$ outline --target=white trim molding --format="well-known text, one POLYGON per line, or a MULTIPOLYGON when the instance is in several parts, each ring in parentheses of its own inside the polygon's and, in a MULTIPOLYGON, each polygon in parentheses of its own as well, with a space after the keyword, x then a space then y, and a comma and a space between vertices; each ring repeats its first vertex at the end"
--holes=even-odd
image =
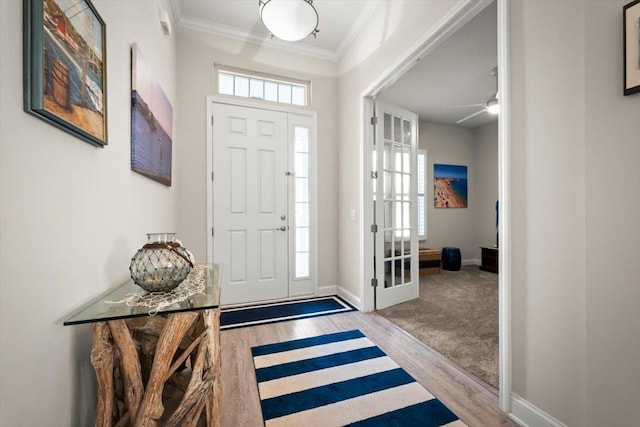
POLYGON ((337 286, 337 295, 345 300, 355 307, 360 311, 362 311, 362 301, 360 297, 355 295, 341 286, 337 286))
POLYGON ((512 320, 511 311, 511 247, 511 108, 510 77, 509 0, 498 0, 497 4, 498 60, 498 86, 500 93, 500 113, 498 133, 498 176, 499 186, 498 190, 499 198, 499 258, 498 262, 500 267, 499 282, 499 407, 506 413, 510 412, 510 397, 512 392, 511 373, 512 366, 511 359, 511 324, 512 320))
POLYGON ((318 286, 316 296, 330 296, 337 295, 338 290, 338 286, 336 285, 330 285, 326 286, 318 286))
POLYGON ((566 425, 553 417, 513 392, 511 395, 511 406, 512 410, 509 414, 510 417, 519 424, 526 427, 566 427, 566 425))

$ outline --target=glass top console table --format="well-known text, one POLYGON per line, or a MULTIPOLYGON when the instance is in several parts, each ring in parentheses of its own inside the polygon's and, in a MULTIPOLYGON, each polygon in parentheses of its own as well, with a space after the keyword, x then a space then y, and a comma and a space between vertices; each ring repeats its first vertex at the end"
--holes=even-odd
POLYGON ((195 266, 191 274, 198 274, 201 292, 183 295, 184 299, 178 302, 166 301, 158 307, 120 302, 134 295, 149 296, 130 280, 97 301, 90 303, 64 322, 64 326, 91 323, 93 339, 91 357, 97 378, 97 400, 95 426, 197 426, 201 419, 209 426, 219 426, 221 406, 219 318, 220 282, 221 267, 217 264, 195 266))

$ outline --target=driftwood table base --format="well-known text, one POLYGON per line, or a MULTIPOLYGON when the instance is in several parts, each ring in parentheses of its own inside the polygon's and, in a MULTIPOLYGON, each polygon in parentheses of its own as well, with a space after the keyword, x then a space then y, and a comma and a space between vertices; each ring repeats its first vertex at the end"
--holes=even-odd
POLYGON ((95 427, 115 426, 119 427, 176 426, 219 426, 221 406, 219 319, 219 308, 143 317, 92 323, 93 341, 91 360, 96 372, 98 387, 95 427))

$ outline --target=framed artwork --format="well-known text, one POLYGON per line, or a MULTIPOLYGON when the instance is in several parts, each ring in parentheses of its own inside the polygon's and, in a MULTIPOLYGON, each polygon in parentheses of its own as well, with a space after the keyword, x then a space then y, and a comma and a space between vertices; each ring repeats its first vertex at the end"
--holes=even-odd
POLYGON ((635 0, 623 7, 624 49, 624 96, 640 92, 640 0, 635 0))
POLYGON ((172 159, 172 135, 173 111, 171 103, 143 60, 139 47, 134 43, 131 50, 132 60, 131 126, 131 169, 143 175, 171 187, 172 159))
POLYGON ((107 145, 106 60, 106 27, 90 0, 24 0, 23 26, 24 70, 24 110, 29 113, 77 137, 97 146, 107 145))
POLYGON ((440 164, 434 164, 434 208, 467 208, 468 204, 467 195, 467 189, 468 179, 467 166, 450 165, 440 164))

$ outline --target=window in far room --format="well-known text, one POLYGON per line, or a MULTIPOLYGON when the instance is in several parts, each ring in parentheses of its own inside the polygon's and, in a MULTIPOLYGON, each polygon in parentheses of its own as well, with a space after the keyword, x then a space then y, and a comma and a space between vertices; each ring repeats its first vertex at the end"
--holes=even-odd
POLYGON ((230 67, 215 66, 215 76, 217 85, 218 93, 222 95, 227 95, 256 100, 305 107, 309 105, 309 96, 310 82, 282 77, 264 74, 246 70, 242 70, 230 67))

